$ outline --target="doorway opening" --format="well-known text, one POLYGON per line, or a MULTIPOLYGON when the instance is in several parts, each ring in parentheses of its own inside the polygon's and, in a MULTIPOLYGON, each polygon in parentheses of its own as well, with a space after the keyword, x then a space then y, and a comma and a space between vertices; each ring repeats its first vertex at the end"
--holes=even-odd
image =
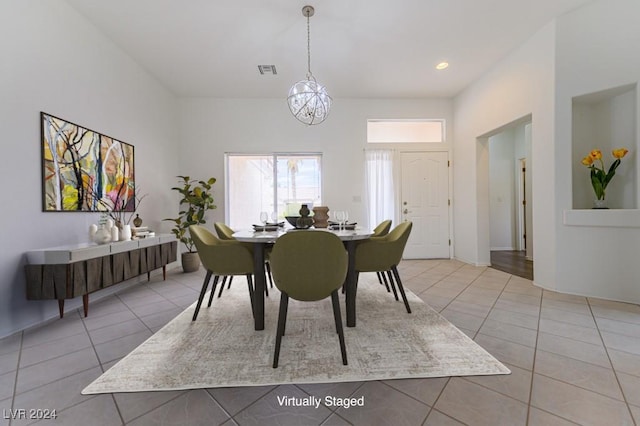
MULTIPOLYGON (((531 115, 506 125, 484 136, 480 141, 485 151, 486 168, 479 168, 479 175, 483 169, 486 173, 484 180, 479 177, 479 190, 483 182, 487 185, 483 195, 488 198, 486 205, 486 221, 488 230, 486 234, 488 257, 492 267, 533 281, 533 230, 531 218, 533 205, 531 197, 531 132, 532 128, 531 115)), ((480 209, 484 203, 479 203, 480 209)))

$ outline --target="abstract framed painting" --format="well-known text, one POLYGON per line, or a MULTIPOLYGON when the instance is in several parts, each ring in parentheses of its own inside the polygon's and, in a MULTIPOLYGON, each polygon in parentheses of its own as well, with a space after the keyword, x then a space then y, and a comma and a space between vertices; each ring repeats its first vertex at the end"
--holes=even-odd
POLYGON ((135 212, 135 191, 134 146, 46 113, 41 112, 41 125, 43 197, 43 212, 83 212, 114 211, 135 212))

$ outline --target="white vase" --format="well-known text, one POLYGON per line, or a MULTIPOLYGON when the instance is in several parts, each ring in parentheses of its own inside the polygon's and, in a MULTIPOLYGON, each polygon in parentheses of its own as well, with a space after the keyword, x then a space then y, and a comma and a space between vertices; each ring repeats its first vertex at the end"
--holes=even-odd
POLYGON ((112 227, 113 229, 114 223, 114 221, 113 220, 109 218, 106 222, 106 229, 110 231, 112 227))
POLYGON ((94 237, 98 229, 98 226, 95 224, 91 224, 89 228, 89 237, 90 241, 94 241, 94 237))
POLYGON ((93 240, 95 242, 98 244, 105 244, 110 242, 111 240, 111 232, 104 226, 106 225, 100 225, 94 235, 93 240))
POLYGON ((114 242, 119 240, 119 230, 117 226, 113 226, 111 229, 111 241, 115 241, 114 242))
POLYGON ((120 235, 120 241, 127 241, 131 240, 132 235, 131 226, 128 224, 122 226, 122 229, 120 235))

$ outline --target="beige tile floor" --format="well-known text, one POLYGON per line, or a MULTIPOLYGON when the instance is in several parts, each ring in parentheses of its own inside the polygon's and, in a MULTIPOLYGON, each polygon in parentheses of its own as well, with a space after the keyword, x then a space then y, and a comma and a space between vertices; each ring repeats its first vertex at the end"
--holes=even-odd
POLYGON ((20 409, 57 409, 57 419, 37 422, 44 425, 219 425, 463 425, 630 425, 640 423, 640 306, 561 294, 535 288, 530 281, 494 270, 447 260, 405 261, 399 266, 405 285, 511 369, 512 375, 378 381, 349 383, 213 389, 81 396, 80 390, 196 300, 204 273, 184 274, 174 269, 165 282, 158 277, 92 303, 87 319, 76 311, 37 328, 0 340, 0 426, 28 424, 34 420, 9 418, 20 409), (277 397, 282 396, 365 396, 365 408, 285 408, 278 406, 277 397))

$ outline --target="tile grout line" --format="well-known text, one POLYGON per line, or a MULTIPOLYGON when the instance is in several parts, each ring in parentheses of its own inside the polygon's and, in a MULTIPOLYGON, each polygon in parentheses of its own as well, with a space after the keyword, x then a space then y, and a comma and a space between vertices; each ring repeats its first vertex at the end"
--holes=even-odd
MULTIPOLYGON (((452 377, 448 377, 446 382, 431 406, 424 421, 423 422, 423 426, 431 414, 431 412, 435 410, 439 412, 441 412, 435 408, 435 407, 440 398, 451 381, 452 377)), ((486 267, 484 271, 477 276, 455 297, 448 303, 443 308, 439 313, 443 311, 448 306, 463 292, 468 288, 485 272, 487 268, 486 267)), ((445 413, 441 413, 453 419, 462 423, 461 421, 453 417, 452 417, 445 413)), ((461 268, 458 268, 450 274, 446 276, 449 276, 461 268)), ((442 279, 438 281, 435 283, 442 281, 442 279)), ((478 330, 474 336, 478 333, 479 329, 478 330)), ((428 305, 428 304, 425 300, 424 302, 428 305)), ((497 300, 497 298, 495 302, 494 300, 494 305, 497 300)), ((507 280, 507 284, 508 282, 510 280, 507 280)), ((492 308, 493 310, 493 304, 492 306, 491 310, 492 308)), ((506 288, 506 284, 505 282, 505 286, 506 288)))
POLYGON ((634 417, 629 403, 627 397, 618 377, 618 373, 615 368, 611 359, 608 348, 605 342, 600 329, 596 320, 596 316, 594 315, 592 307, 590 302, 587 297, 587 304, 591 313, 594 322, 596 326, 596 329, 600 338, 608 360, 611 366, 611 369, 613 373, 623 398, 623 401, 625 404, 630 417, 634 425, 637 425, 636 419, 634 417))
MULTIPOLYGON (((536 332, 536 342, 533 348, 534 350, 534 361, 532 365, 531 373, 532 377, 529 392, 529 398, 527 404, 527 410, 526 425, 529 421, 529 414, 531 406, 531 400, 533 381, 535 362, 535 354, 537 347, 537 329, 536 332)), ((476 337, 480 334, 480 330, 488 318, 489 314, 494 308, 500 297, 505 291, 506 288, 513 277, 513 273, 511 275, 500 293, 500 294, 492 306, 489 312, 483 321, 481 325, 474 335, 474 343, 476 337)), ((468 381, 489 390, 524 404, 523 402, 511 396, 495 390, 483 385, 467 380, 468 381)), ((519 343, 489 335, 489 337, 493 337, 500 340, 503 340, 510 343, 519 344, 519 343)), ((542 302, 542 293, 541 291, 539 306, 541 306, 542 302)), ((538 327, 539 329, 540 312, 538 314, 538 327)), ((465 378, 462 379, 466 380, 465 378)))
POLYGON ((544 288, 540 293, 540 299, 539 306, 537 327, 536 332, 536 338, 534 348, 533 361, 531 371, 531 378, 529 390, 529 396, 527 406, 527 412, 526 425, 529 425, 531 412, 533 392, 533 387, 536 370, 535 371, 537 357, 538 343, 540 332, 540 325, 542 313, 542 307, 544 296, 544 288))
MULTIPOLYGON (((18 359, 16 365, 16 369, 11 400, 11 409, 14 409, 15 401, 16 394, 17 390, 18 379, 20 367, 20 362, 22 354, 23 341, 24 337, 24 331, 20 331, 20 342, 18 350, 18 359)), ((11 426, 12 420, 14 420, 10 418, 7 426, 11 426)))
MULTIPOLYGON (((97 350, 90 333, 83 318, 81 318, 84 329, 87 336, 88 337, 95 355, 95 356, 104 375, 105 369, 101 360, 98 354, 97 350)), ((118 405, 114 394, 110 393, 111 398, 114 404, 121 421, 124 426, 125 423, 124 418, 119 406, 118 405)), ((70 406, 66 409, 71 408, 70 406)), ((86 401, 82 401, 81 403, 86 401)), ((97 397, 97 395, 94 396, 97 397)))

